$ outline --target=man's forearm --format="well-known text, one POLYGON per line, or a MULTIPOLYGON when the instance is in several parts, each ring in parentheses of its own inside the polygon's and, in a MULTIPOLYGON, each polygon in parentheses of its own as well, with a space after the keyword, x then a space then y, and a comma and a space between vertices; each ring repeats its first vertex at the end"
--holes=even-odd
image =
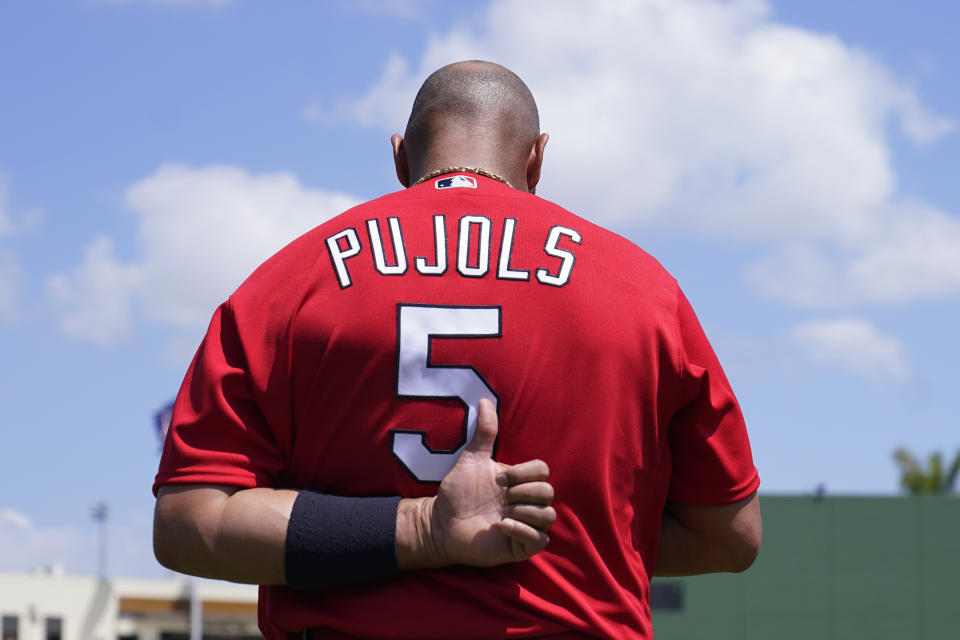
POLYGON ((293 490, 260 488, 246 489, 191 486, 182 488, 166 486, 157 500, 154 530, 154 547, 157 558, 164 566, 183 573, 250 584, 285 584, 285 548, 287 527, 291 511, 298 492, 293 490))
MULTIPOLYGON (((183 573, 250 584, 286 584, 286 549, 289 520, 299 491, 259 488, 230 491, 224 488, 190 488, 191 494, 167 492, 158 503, 155 533, 155 547, 161 564, 183 573)), ((425 505, 427 498, 401 500, 396 517, 396 549, 399 569, 410 569, 442 566, 442 562, 423 525, 424 518, 428 516, 425 505)))
POLYGON ((430 502, 432 498, 418 498, 416 499, 403 499, 398 506, 396 535, 398 567, 402 570, 406 570, 441 567, 445 564, 440 553, 429 534, 430 502))
POLYGON ((699 505, 668 504, 662 516, 658 551, 654 576, 679 576, 718 572, 739 572, 748 569, 758 553, 762 531, 758 498, 754 495, 736 503, 715 506, 699 505))
POLYGON ((705 539, 695 531, 687 528, 676 519, 669 511, 665 511, 661 520, 660 538, 654 575, 664 577, 692 575, 724 570, 717 567, 718 563, 715 557, 717 553, 715 546, 711 544, 709 538, 705 539))

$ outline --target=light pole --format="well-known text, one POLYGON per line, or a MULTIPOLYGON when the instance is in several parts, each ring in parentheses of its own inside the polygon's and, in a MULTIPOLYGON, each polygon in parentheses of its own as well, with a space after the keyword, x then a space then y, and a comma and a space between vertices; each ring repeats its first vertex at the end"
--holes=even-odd
POLYGON ((109 511, 107 501, 99 501, 92 508, 92 517, 98 524, 99 532, 99 544, 98 563, 99 577, 104 580, 107 578, 107 536, 106 523, 109 511))

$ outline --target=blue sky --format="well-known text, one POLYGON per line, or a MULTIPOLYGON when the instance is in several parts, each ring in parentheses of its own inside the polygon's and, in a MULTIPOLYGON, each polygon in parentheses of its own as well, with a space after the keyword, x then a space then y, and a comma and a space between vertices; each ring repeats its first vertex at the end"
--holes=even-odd
POLYGON ((151 414, 173 396, 212 310, 256 264, 298 234, 352 204, 398 188, 390 161, 389 134, 401 130, 414 92, 427 73, 450 61, 481 56, 511 66, 532 86, 550 139, 539 193, 634 240, 662 261, 688 292, 742 402, 766 493, 808 493, 822 482, 830 493, 896 494, 898 475, 890 452, 902 444, 921 454, 960 447, 956 414, 960 272, 960 202, 955 175, 960 159, 957 6, 944 0, 695 2, 684 0, 615 3, 547 2, 290 2, 279 6, 247 0, 78 0, 0 4, 0 428, 0 571, 60 562, 71 572, 92 572, 96 565, 92 503, 110 502, 111 570, 132 576, 161 574, 150 553, 151 483, 159 457, 151 414))

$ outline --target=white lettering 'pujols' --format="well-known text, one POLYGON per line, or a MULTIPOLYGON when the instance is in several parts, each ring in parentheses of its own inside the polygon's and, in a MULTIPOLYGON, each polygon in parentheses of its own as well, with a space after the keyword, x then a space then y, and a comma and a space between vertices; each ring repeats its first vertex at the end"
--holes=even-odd
MULTIPOLYGON (((451 229, 456 233, 457 245, 454 270, 462 277, 481 278, 491 274, 490 262, 492 253, 492 221, 485 216, 474 214, 461 216, 454 225, 448 224, 444 214, 433 215, 434 243, 434 257, 415 256, 412 262, 415 270, 423 276, 440 276, 448 272, 447 237, 451 229), (470 256, 471 245, 477 247, 476 255, 470 256)), ((400 220, 396 217, 388 217, 384 226, 379 219, 366 220, 368 240, 376 272, 385 276, 401 275, 407 272, 409 263, 400 220), (388 228, 393 249, 389 258, 384 247, 383 228, 388 228)), ((543 244, 543 251, 551 266, 536 265, 535 280, 540 284, 563 288, 570 280, 577 259, 572 250, 559 246, 564 237, 568 242, 578 245, 582 243, 582 235, 572 228, 556 225, 551 228, 543 244)), ((353 285, 348 262, 364 251, 357 231, 349 227, 325 238, 333 269, 342 290, 353 285)), ((508 217, 504 222, 497 254, 499 263, 493 273, 498 280, 530 281, 530 271, 513 265, 514 240, 519 222, 508 217)))

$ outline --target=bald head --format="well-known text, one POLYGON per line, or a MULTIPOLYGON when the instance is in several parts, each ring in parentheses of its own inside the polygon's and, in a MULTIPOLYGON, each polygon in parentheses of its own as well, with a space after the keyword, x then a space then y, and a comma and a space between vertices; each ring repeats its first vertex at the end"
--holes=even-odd
POLYGON ((509 69, 493 63, 481 61, 468 61, 448 65, 436 71, 427 78, 416 96, 405 133, 406 139, 418 138, 429 141, 458 129, 479 131, 498 140, 504 146, 528 146, 539 134, 539 117, 533 96, 522 80, 509 69))
POLYGON ((504 171, 516 175, 524 172, 532 148, 537 145, 540 136, 538 111, 530 90, 518 76, 503 66, 489 62, 475 60, 450 64, 432 73, 426 80, 416 96, 403 139, 412 180, 431 170, 453 165, 479 166, 493 172, 504 171))

